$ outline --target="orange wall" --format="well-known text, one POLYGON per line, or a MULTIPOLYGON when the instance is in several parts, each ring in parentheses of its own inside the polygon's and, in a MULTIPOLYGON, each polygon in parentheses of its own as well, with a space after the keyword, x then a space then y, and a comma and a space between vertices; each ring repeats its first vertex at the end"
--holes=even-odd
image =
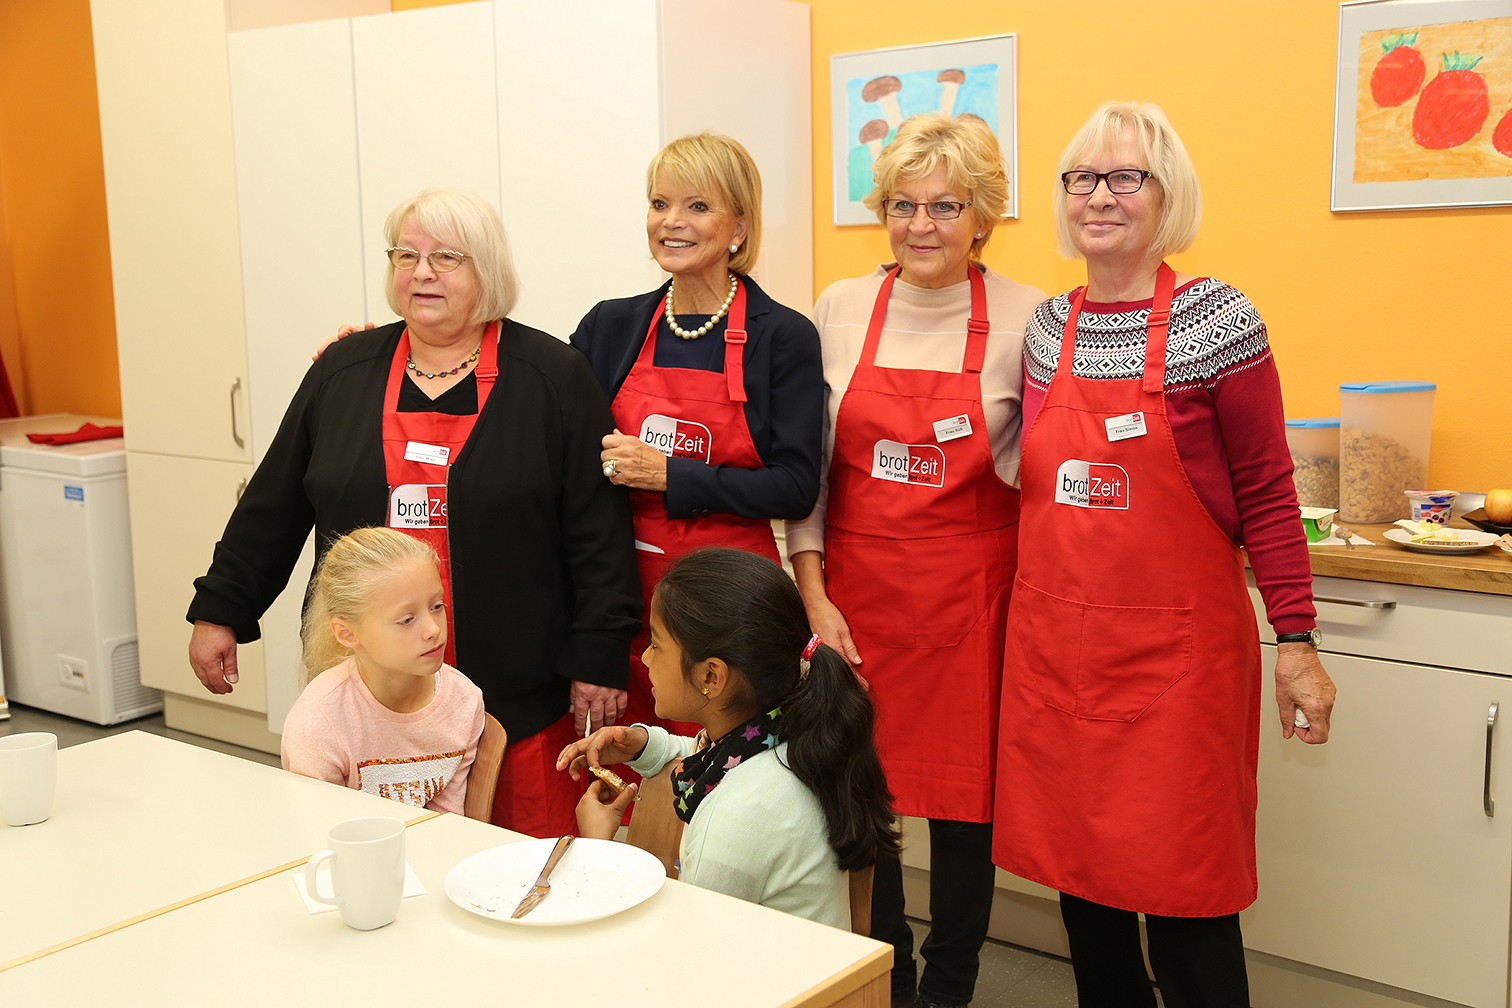
POLYGON ((1429 482, 1462 491, 1512 485, 1512 379, 1507 363, 1512 334, 1506 302, 1512 295, 1512 208, 1334 214, 1329 209, 1338 5, 1310 0, 1275 0, 1263 5, 1173 0, 1131 9, 1125 1, 1085 0, 1075 7, 1022 0, 920 3, 895 0, 813 0, 815 287, 871 269, 889 253, 880 227, 833 227, 830 176, 829 56, 837 53, 1010 32, 1018 33, 1020 219, 999 227, 984 258, 993 267, 1056 294, 1082 281, 1080 264, 1059 259, 1054 249, 1050 188, 1056 161, 1066 142, 1099 102, 1114 98, 1161 102, 1192 154, 1204 187, 1205 219, 1197 245, 1172 263, 1184 271, 1217 276, 1248 293, 1267 321, 1289 416, 1337 415, 1339 381, 1422 379, 1438 382, 1429 482))
MULTIPOLYGON (((20 359, 12 358, 12 345, 4 345, 7 366, 23 410, 36 413, 59 412, 119 416, 120 398, 98 109, 88 0, 0 0, 0 198, 5 202, 0 216, 13 284, 15 340, 20 359)), ((163 268, 164 312, 172 311, 172 271, 163 268)))

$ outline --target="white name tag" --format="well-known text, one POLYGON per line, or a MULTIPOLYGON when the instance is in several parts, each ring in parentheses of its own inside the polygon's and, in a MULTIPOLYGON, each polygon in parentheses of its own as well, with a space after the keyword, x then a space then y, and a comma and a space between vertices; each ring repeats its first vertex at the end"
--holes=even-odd
POLYGON ((449 447, 428 444, 420 442, 410 441, 406 445, 404 460, 409 461, 444 466, 448 464, 450 451, 449 447))
POLYGON ((1145 436, 1147 431, 1143 412, 1137 412, 1107 419, 1105 423, 1108 440, 1114 442, 1130 438, 1145 436))
POLYGON ((957 416, 934 422, 933 426, 937 442, 943 442, 970 435, 972 430, 968 415, 957 416))

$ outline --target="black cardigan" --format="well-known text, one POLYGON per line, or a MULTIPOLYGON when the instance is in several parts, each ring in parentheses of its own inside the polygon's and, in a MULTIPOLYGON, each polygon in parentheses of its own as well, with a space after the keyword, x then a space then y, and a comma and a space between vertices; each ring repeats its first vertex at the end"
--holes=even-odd
MULTIPOLYGON (((452 553, 454 634, 458 668, 481 687, 488 708, 514 740, 536 733, 566 712, 570 679, 624 689, 630 648, 641 606, 627 494, 604 479, 599 466, 600 439, 613 428, 607 403, 584 359, 570 347, 544 333, 505 319, 501 327, 497 382, 471 436, 450 469, 448 512, 452 553)), ((334 343, 309 370, 217 545, 210 571, 197 580, 188 618, 232 627, 240 643, 259 638, 257 621, 286 584, 312 524, 322 556, 330 541, 358 526, 381 525, 386 521, 387 487, 381 441, 382 403, 389 367, 404 324, 395 323, 334 343)))
MULTIPOLYGON (((824 420, 824 382, 819 336, 807 316, 775 302, 748 277, 741 277, 747 291, 747 339, 742 360, 748 400, 743 410, 762 468, 744 469, 707 464, 691 458, 669 458, 665 507, 668 518, 687 518, 716 513, 756 518, 807 518, 817 500, 824 420)), ((613 400, 644 344, 651 317, 666 292, 666 285, 647 294, 601 302, 587 313, 571 341, 587 357, 606 395, 613 400)), ((659 323, 653 359, 658 366, 697 369, 723 373, 726 320, 696 340, 684 340, 659 323)), ((680 324, 696 329, 708 316, 680 316, 680 324)))

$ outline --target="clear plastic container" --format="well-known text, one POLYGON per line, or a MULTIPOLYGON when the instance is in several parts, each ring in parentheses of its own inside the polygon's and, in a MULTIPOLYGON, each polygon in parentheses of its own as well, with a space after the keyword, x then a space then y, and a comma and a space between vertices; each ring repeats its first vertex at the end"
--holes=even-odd
POLYGON ((1426 486, 1432 425, 1432 409, 1436 384, 1419 380, 1340 384, 1340 521, 1368 523, 1389 522, 1409 517, 1410 508, 1404 490, 1426 486))
POLYGON ((1292 461, 1299 505, 1303 507, 1337 509, 1339 505, 1340 485, 1340 417, 1292 419, 1285 421, 1286 437, 1292 461))

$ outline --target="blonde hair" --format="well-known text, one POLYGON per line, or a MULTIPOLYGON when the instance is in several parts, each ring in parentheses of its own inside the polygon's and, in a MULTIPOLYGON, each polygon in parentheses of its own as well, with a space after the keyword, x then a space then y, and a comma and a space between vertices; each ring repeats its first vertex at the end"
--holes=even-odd
POLYGON ((302 660, 305 682, 351 655, 351 650, 338 642, 331 625, 332 619, 355 620, 371 605, 374 591, 397 568, 420 562, 436 565, 439 559, 430 545, 416 538, 386 527, 357 528, 333 542, 317 567, 303 619, 302 632, 302 660))
POLYGON ((877 215, 879 222, 886 223, 884 203, 902 182, 927 177, 943 166, 949 188, 973 204, 969 208, 984 236, 973 240, 970 257, 979 258, 1007 204, 1008 180, 999 141, 985 121, 974 115, 951 118, 936 114, 921 114, 904 119, 895 136, 882 150, 874 165, 874 188, 862 202, 877 215))
MULTIPOLYGON (((386 243, 391 247, 397 245, 406 219, 413 217, 415 225, 432 238, 470 256, 462 268, 474 268, 479 281, 480 297, 470 322, 480 324, 507 317, 518 300, 519 283, 503 223, 494 207, 479 194, 459 189, 437 189, 424 191, 396 206, 387 217, 384 229, 386 243)), ((396 315, 401 315, 393 284, 395 268, 390 262, 386 272, 386 294, 389 305, 396 315)))
POLYGON ((749 152, 737 141, 727 136, 705 132, 679 138, 666 145, 650 162, 647 172, 647 195, 649 199, 659 174, 716 197, 725 209, 745 224, 745 239, 730 257, 729 269, 740 274, 749 274, 756 263, 760 248, 762 187, 759 171, 749 152))
POLYGON ((1063 151, 1056 169, 1056 183, 1053 187, 1057 246, 1063 256, 1081 258, 1073 242, 1066 216, 1067 196, 1059 177, 1092 155, 1112 149, 1128 130, 1153 177, 1145 181, 1146 186, 1154 184, 1160 196, 1161 219, 1152 242, 1152 251, 1162 257, 1188 249, 1196 237, 1202 209, 1200 189, 1190 156, 1161 108, 1157 104, 1134 102, 1106 102, 1097 108, 1063 151))

